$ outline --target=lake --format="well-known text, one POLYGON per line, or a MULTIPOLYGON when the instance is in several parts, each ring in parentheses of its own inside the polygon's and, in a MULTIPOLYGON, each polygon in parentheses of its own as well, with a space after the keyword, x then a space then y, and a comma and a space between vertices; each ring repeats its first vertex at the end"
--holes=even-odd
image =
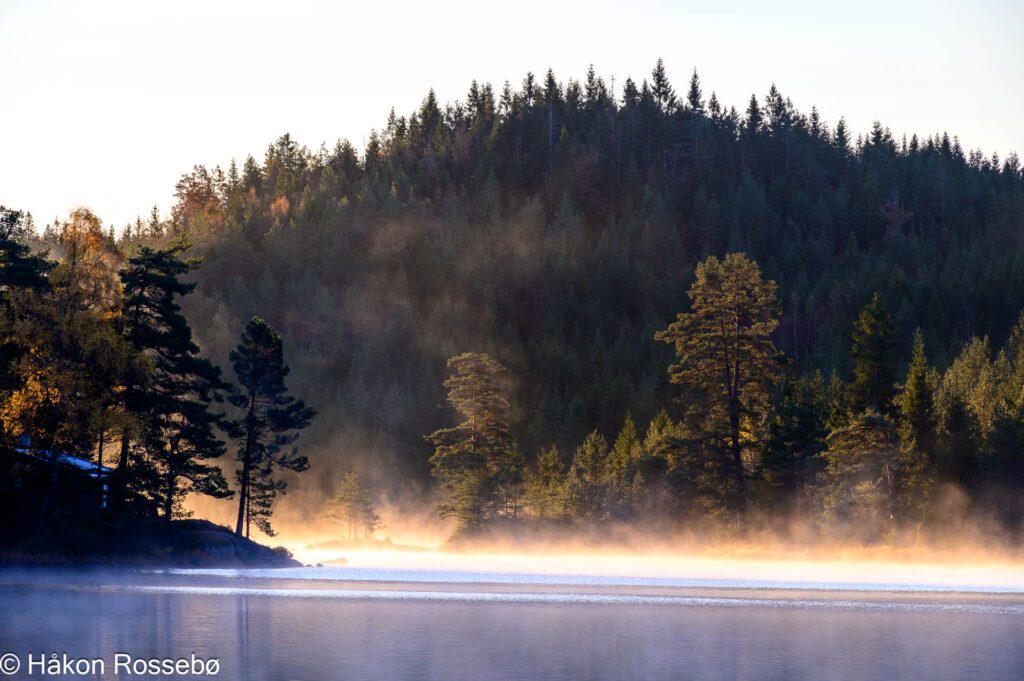
POLYGON ((649 576, 544 574, 452 569, 352 567, 275 570, 62 573, 43 571, 0 571, 0 653, 14 652, 22 665, 19 678, 148 678, 112 669, 118 652, 136 659, 217 658, 217 678, 259 680, 384 679, 691 679, 867 680, 924 679, 1009 681, 1024 678, 1024 597, 1014 585, 886 584, 649 576), (52 653, 104 663, 84 676, 47 676, 40 673, 41 656, 52 653), (32 676, 25 675, 31 654, 38 663, 32 676))

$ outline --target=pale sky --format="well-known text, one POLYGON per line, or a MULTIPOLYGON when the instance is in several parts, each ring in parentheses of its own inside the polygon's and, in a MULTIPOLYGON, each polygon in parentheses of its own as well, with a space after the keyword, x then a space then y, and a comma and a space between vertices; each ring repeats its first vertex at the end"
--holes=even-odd
POLYGON ((360 149, 370 130, 382 126, 392 106, 400 115, 410 112, 432 86, 442 102, 463 97, 471 80, 519 84, 527 71, 542 75, 550 65, 560 80, 583 77, 589 63, 619 90, 627 75, 641 81, 660 55, 678 92, 684 90, 692 70, 697 67, 706 93, 742 110, 752 92, 761 98, 773 82, 804 112, 814 105, 831 125, 842 115, 858 134, 878 118, 898 135, 947 131, 960 137, 963 146, 1001 154, 1024 150, 1024 3, 1016 0, 906 2, 899 0, 849 2, 736 0, 729 2, 535 2, 381 2, 160 0, 95 1, 0 0, 0 204, 33 212, 39 226, 79 205, 90 205, 104 221, 120 227, 155 204, 166 214, 177 179, 195 164, 222 165, 250 154, 261 160, 268 143, 285 131, 310 148, 347 137, 360 149))

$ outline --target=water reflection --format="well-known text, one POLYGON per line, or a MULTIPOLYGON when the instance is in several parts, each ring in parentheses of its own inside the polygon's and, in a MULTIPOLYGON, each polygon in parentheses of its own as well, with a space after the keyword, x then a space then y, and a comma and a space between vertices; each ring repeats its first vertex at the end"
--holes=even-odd
MULTIPOLYGON (((962 679, 1017 680, 1024 669, 1024 619, 1015 600, 986 600, 987 610, 888 607, 884 609, 835 607, 826 600, 814 608, 762 596, 743 604, 688 604, 684 601, 584 602, 394 599, 286 597, 252 593, 245 581, 219 582, 220 592, 167 591, 165 582, 137 578, 139 590, 112 589, 92 583, 0 584, 0 645, 18 653, 49 651, 112 660, 115 652, 127 652, 136 657, 177 657, 191 654, 221 658, 221 679, 281 680, 294 679, 780 679, 962 679)), ((914 603, 950 604, 949 597, 917 596, 914 603)), ((115 678, 109 662, 105 678, 115 678)))

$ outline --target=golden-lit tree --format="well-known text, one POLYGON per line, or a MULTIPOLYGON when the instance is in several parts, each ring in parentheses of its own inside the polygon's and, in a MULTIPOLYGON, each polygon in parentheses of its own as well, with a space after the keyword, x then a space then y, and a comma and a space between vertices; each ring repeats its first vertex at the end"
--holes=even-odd
POLYGON ((104 231, 100 219, 88 208, 80 207, 72 211, 67 220, 61 223, 57 237, 59 263, 52 276, 54 286, 60 293, 58 301, 65 313, 77 308, 95 309, 106 312, 115 310, 120 303, 121 291, 118 272, 124 260, 111 233, 104 231))
POLYGON ((712 256, 698 265, 695 280, 689 291, 691 310, 680 314, 668 328, 656 334, 656 338, 674 346, 678 361, 669 368, 671 381, 683 387, 686 418, 698 440, 718 456, 732 480, 723 482, 727 487, 723 496, 734 509, 743 511, 747 494, 744 454, 758 442, 758 432, 763 426, 769 410, 770 393, 780 374, 780 354, 770 338, 778 325, 780 310, 774 281, 763 279, 757 264, 741 253, 731 253, 721 260, 712 256))

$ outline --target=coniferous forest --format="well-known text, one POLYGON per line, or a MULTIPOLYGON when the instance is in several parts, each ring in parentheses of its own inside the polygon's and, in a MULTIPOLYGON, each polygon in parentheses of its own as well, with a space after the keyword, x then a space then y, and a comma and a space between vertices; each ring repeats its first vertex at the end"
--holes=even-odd
POLYGON ((653 521, 692 527, 786 526, 791 521, 865 542, 915 537, 971 519, 1015 542, 1024 530, 1024 189, 1021 161, 968 150, 946 132, 897 137, 880 122, 863 132, 797 107, 775 87, 737 106, 722 102, 698 76, 671 81, 660 60, 649 76, 613 88, 590 70, 582 80, 528 74, 519 84, 471 84, 463 100, 444 105, 429 91, 416 112, 392 113, 359 151, 347 141, 312 149, 283 134, 260 156, 193 168, 176 184, 173 210, 114 228, 83 207, 42 227, 13 207, 2 213, 0 404, 5 453, 3 524, 27 536, 45 533, 59 513, 61 455, 109 468, 109 491, 95 508, 169 519, 186 515, 188 493, 234 499, 238 533, 272 532, 271 514, 286 490, 325 505, 335 495, 366 511, 341 513, 350 534, 380 525, 366 494, 417 499, 456 519, 460 534, 521 525, 566 527, 653 521), (25 454, 49 466, 29 495, 25 454))

